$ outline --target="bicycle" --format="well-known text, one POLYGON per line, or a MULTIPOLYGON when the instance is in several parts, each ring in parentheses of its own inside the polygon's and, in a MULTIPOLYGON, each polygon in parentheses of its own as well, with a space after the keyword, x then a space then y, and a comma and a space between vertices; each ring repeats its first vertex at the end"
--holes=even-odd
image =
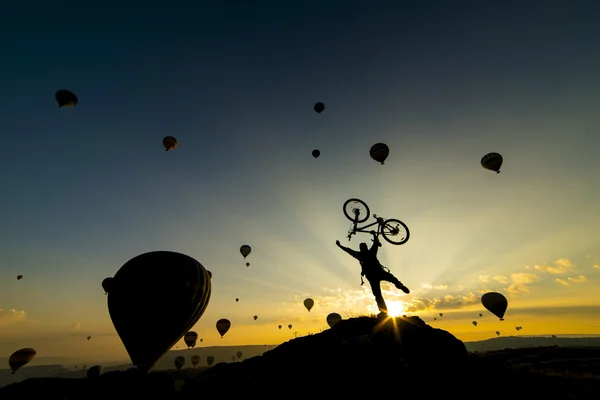
POLYGON ((370 209, 364 201, 356 198, 351 198, 346 201, 343 206, 343 210, 344 214, 352 223, 347 236, 348 240, 351 240, 351 236, 358 232, 369 233, 374 231, 366 229, 378 224, 376 235, 381 234, 386 241, 395 245, 401 245, 405 243, 409 240, 410 234, 408 227, 403 222, 398 219, 393 218, 389 219, 385 219, 374 214, 375 222, 359 227, 358 224, 367 221, 370 215, 370 209), (393 240, 392 237, 399 237, 399 240, 393 240), (361 213, 361 208, 363 209, 361 213))

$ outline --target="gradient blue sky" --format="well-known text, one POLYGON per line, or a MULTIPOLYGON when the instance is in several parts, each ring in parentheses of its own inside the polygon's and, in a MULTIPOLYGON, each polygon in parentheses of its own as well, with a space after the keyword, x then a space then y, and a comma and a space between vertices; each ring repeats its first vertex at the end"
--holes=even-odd
MULTIPOLYGON (((479 340, 524 327, 520 334, 600 333, 600 212, 600 94, 600 3, 588 1, 397 1, 285 1, 113 2, 88 3, 26 1, 4 6, 0 19, 0 91, 0 134, 6 147, 0 161, 1 200, 0 222, 0 357, 22 347, 35 347, 40 355, 62 355, 103 359, 128 357, 110 321, 100 282, 138 254, 155 250, 173 250, 191 255, 213 272, 213 294, 209 307, 195 328, 207 345, 280 343, 293 335, 324 330, 326 314, 335 311, 348 316, 376 311, 367 285, 360 287, 359 264, 333 244, 344 239, 350 222, 342 215, 342 203, 351 196, 364 199, 375 213, 404 220, 413 237, 403 246, 383 245, 381 260, 413 291, 407 296, 385 286, 391 310, 414 313, 465 340, 479 340), (470 322, 483 311, 478 298, 489 289, 505 293, 511 304, 502 324, 487 312, 475 329, 470 322), (81 100, 75 109, 58 109, 53 96, 57 89, 72 89, 81 100), (484 153, 499 152, 506 158, 500 175, 484 170, 479 163, 484 153), (369 147, 383 141, 392 149, 384 166, 369 158, 369 147), (213 326, 218 318, 229 318, 234 325, 222 340, 213 326), (178 138, 180 148, 166 153, 160 141, 167 134, 178 138), (327 110, 319 116, 311 109, 316 101, 324 101, 327 110), (254 249, 245 261, 238 252, 243 243, 254 249), (306 296, 317 303, 309 314, 301 305, 306 296), (292 323, 295 328, 278 330, 276 325, 292 323), (315 147, 322 151, 318 160, 310 155, 315 147), (432 320, 441 311, 445 319, 432 320)), ((356 249, 360 236, 349 242, 356 249)))

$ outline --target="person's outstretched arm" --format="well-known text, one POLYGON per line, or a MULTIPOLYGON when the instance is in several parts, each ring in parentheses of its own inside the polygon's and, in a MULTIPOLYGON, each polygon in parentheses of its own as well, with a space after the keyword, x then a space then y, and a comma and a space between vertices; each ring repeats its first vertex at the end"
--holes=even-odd
POLYGON ((339 240, 336 240, 336 245, 344 251, 346 252, 355 258, 358 259, 359 252, 358 254, 358 252, 354 250, 344 246, 340 244, 339 240))

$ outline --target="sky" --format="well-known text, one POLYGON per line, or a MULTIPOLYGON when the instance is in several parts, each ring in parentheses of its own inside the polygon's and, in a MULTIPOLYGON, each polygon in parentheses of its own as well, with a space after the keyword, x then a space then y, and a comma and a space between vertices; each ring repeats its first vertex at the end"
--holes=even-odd
MULTIPOLYGON (((111 322, 101 282, 138 254, 158 250, 181 252, 194 258, 213 274, 210 304, 194 328, 205 345, 275 344, 328 328, 325 317, 334 311, 346 318, 378 312, 368 284, 360 285, 360 264, 334 245, 336 240, 355 249, 370 236, 362 233, 346 240, 349 224, 341 209, 348 198, 365 200, 372 213, 404 221, 412 232, 408 243, 397 247, 384 242, 379 259, 412 291, 408 296, 386 283, 382 287, 391 314, 415 315, 467 342, 501 335, 600 334, 600 213, 597 208, 600 195, 600 51, 600 5, 593 2, 537 1, 478 2, 474 1, 373 2, 169 1, 79 3, 30 1, 3 6, 0 73, 0 135, 7 146, 0 160, 1 202, 0 223, 0 357, 23 347, 35 347, 39 356, 87 357, 102 360, 129 358, 111 322), (489 291, 504 293, 510 303, 503 322, 481 307, 480 296, 489 291), (491 151, 502 154, 504 161, 500 175, 480 167, 481 157, 491 151), (60 89, 72 90, 80 98, 76 108, 58 108, 53 94, 60 89), (387 143, 391 151, 384 166, 370 158, 368 149, 377 142, 387 143), (214 325, 222 317, 233 322, 230 331, 221 339, 214 325), (180 147, 167 153, 161 144, 164 135, 176 136, 180 147), (308 296, 316 302, 310 313, 301 304, 308 296), (249 244, 253 250, 245 260, 238 249, 249 244), (321 115, 312 110, 317 100, 327 107, 321 115)), ((140 329, 149 332, 162 321, 159 314, 140 329)))

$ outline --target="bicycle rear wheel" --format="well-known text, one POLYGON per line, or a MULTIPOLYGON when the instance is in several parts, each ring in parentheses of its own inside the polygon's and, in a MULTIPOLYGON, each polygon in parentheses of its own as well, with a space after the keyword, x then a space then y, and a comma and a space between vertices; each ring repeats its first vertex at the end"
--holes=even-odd
POLYGON ((358 217, 356 221, 357 223, 361 223, 366 221, 370 217, 370 212, 369 208, 365 202, 359 199, 355 198, 351 198, 346 201, 343 206, 343 210, 344 214, 350 221, 355 222, 355 218, 358 217))
POLYGON ((397 219, 392 218, 384 221, 380 226, 380 232, 386 241, 392 244, 397 245, 401 245, 405 243, 409 240, 410 234, 408 227, 401 221, 397 219))

